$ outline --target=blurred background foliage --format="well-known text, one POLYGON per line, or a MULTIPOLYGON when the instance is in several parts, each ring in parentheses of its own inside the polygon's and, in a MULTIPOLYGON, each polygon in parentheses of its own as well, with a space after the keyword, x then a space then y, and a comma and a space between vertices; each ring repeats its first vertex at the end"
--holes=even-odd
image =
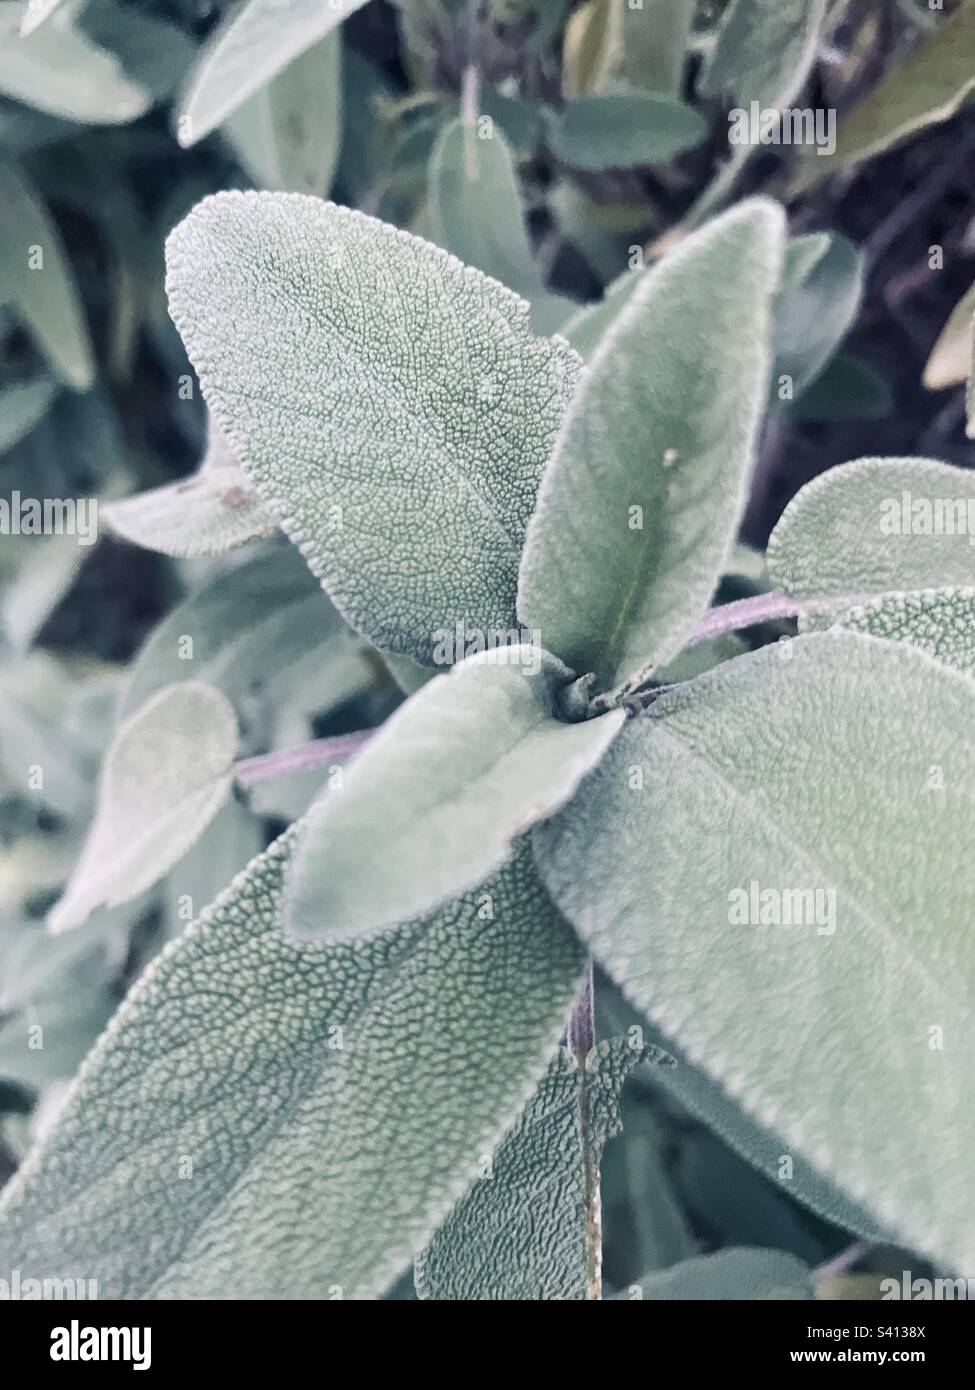
MULTIPOLYGON (((243 789, 161 883, 59 937, 44 927, 90 826, 99 764, 119 717, 167 681, 185 678, 174 653, 182 634, 203 639, 192 673, 218 685, 236 706, 246 755, 379 723, 401 696, 377 655, 338 622, 302 565, 274 538, 234 485, 234 461, 222 456, 164 301, 165 234, 199 198, 216 189, 262 187, 326 195, 435 240, 530 298, 537 331, 563 330, 586 354, 593 320, 576 320, 578 306, 625 291, 627 272, 651 262, 714 209, 759 189, 788 204, 795 242, 776 320, 776 375, 743 540, 760 551, 788 499, 817 472, 857 455, 916 454, 972 464, 975 447, 963 434, 975 271, 975 109, 975 22, 971 0, 807 0, 817 24, 808 52, 789 51, 774 26, 739 43, 722 0, 313 0, 0 0, 0 497, 96 498, 107 507, 130 494, 168 485, 157 506, 121 508, 91 548, 71 536, 0 537, 0 1182, 13 1171, 135 974, 316 792, 321 769, 243 789), (727 110, 752 99, 836 111, 839 143, 830 156, 783 147, 731 150, 727 110), (187 514, 218 522, 193 547, 174 541, 165 524, 187 514), (24 270, 24 245, 43 250, 43 275, 24 270), (217 512, 192 510, 220 476, 217 512), (178 490, 205 458, 213 471, 178 490)), ((787 1251, 814 1270, 848 1247, 851 1237, 807 1214, 746 1137, 711 1133, 688 1101, 647 1073, 627 1085, 624 1135, 610 1143, 605 1160, 606 1278, 616 1288, 692 1254, 751 1244, 787 1251)), ((903 1269, 905 1256, 880 1249, 862 1256, 855 1276, 829 1267, 816 1283, 821 1297, 877 1296, 877 1271, 903 1269)), ((721 595, 733 598, 764 586, 760 559, 744 547, 721 595)), ((602 989, 603 1028, 627 1026, 621 1001, 602 989)))

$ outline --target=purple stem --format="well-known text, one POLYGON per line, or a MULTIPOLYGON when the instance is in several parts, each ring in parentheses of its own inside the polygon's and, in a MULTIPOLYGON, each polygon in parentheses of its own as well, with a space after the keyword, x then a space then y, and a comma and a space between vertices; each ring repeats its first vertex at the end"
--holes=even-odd
POLYGON ((738 629, 770 621, 796 618, 801 610, 798 604, 781 593, 776 591, 722 605, 707 612, 699 622, 685 644, 685 648, 692 647, 702 642, 738 629))
POLYGON ((235 779, 241 784, 249 785, 283 774, 326 766, 333 762, 353 755, 363 747, 375 731, 363 730, 352 733, 314 741, 238 761, 233 767, 235 779))
POLYGON ((813 1279, 818 1282, 837 1277, 845 1273, 854 1265, 871 1252, 875 1247, 872 1243, 864 1239, 857 1239, 830 1260, 820 1265, 813 1270, 813 1279))

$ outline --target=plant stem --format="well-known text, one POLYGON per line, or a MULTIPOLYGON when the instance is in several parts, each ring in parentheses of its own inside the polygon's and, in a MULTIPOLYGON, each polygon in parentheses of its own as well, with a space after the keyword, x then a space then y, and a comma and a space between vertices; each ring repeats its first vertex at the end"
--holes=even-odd
POLYGON ((479 113, 480 91, 479 44, 480 22, 479 16, 480 0, 469 0, 467 19, 467 63, 462 76, 461 105, 461 114, 465 126, 476 126, 479 113))
POLYGON ((875 1247, 872 1243, 864 1239, 857 1239, 830 1260, 820 1265, 813 1270, 813 1278, 815 1282, 822 1282, 839 1276, 845 1273, 854 1265, 871 1252, 875 1247))
POLYGON ((722 605, 707 612, 698 623, 685 644, 685 649, 710 639, 738 629, 766 622, 797 617, 801 610, 799 604, 776 591, 722 605))
POLYGON ((581 1071, 581 1082, 579 1091, 580 1121, 584 1157, 586 1300, 601 1300, 602 1227, 598 1153, 593 1132, 590 1092, 586 1070, 586 1059, 595 1042, 593 967, 590 959, 570 1013, 566 1041, 581 1071))
POLYGON ((371 737, 375 730, 364 730, 314 741, 238 761, 232 766, 235 779, 239 784, 250 785, 283 774, 326 766, 335 761, 351 756, 360 750, 371 737))

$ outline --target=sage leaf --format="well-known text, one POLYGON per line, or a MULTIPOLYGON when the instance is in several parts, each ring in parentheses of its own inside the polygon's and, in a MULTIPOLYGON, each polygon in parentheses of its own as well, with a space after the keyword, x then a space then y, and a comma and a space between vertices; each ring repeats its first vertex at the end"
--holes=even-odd
POLYGON ((619 1298, 661 1301, 753 1301, 813 1300, 816 1296, 808 1268, 794 1255, 781 1251, 730 1247, 713 1254, 690 1259, 668 1269, 647 1274, 634 1286, 620 1293, 619 1298))
POLYGON ((347 769, 342 789, 325 796, 310 812, 290 873, 285 901, 285 928, 296 938, 346 939, 426 911, 459 892, 473 888, 508 858, 513 840, 562 804, 619 732, 624 714, 615 710, 602 719, 569 724, 559 719, 559 690, 571 676, 562 665, 536 648, 522 646, 483 651, 457 664, 448 675, 428 683, 394 713, 347 769))
POLYGON ((488 1170, 475 1181, 416 1261, 414 1276, 419 1297, 434 1300, 586 1300, 598 1278, 591 1268, 588 1225, 592 1196, 588 1184, 597 1179, 604 1142, 620 1131, 619 1094, 628 1071, 647 1055, 621 1038, 600 1042, 580 1064, 572 1052, 561 1046, 520 1118, 501 1143, 488 1170))
POLYGON ((17 166, 10 160, 0 158, 0 245, 4 246, 0 267, 0 302, 12 305, 57 377, 75 390, 87 390, 94 382, 94 366, 90 340, 75 282, 56 227, 36 193, 17 166))
POLYGON ((205 47, 194 70, 176 123, 177 137, 183 146, 192 146, 211 132, 309 48, 337 28, 346 17, 362 7, 366 0, 290 0, 285 6, 278 0, 248 0, 232 12, 205 47))
POLYGON ((823 177, 859 163, 894 146, 918 132, 948 120, 960 110, 975 88, 975 5, 966 0, 923 39, 915 50, 880 81, 840 124, 835 151, 808 158, 798 173, 797 190, 805 189, 823 177))
POLYGON ((552 123, 548 141, 554 154, 566 164, 581 169, 598 171, 610 168, 664 163, 701 141, 707 133, 707 123, 699 114, 676 97, 660 93, 634 91, 581 96, 564 104, 552 123))
POLYGON ((737 659, 656 701, 646 718, 632 720, 568 808, 535 833, 536 859, 553 897, 625 993, 750 1114, 776 1132, 903 1242, 949 1267, 972 1267, 975 1226, 957 1215, 971 1210, 975 1189, 969 1167, 957 1161, 957 1126, 972 1085, 966 1044, 975 989, 967 934, 974 883, 967 847, 975 805, 975 750, 969 737, 975 682, 905 645, 838 631, 802 637, 737 659))
POLYGON ((499 129, 494 128, 489 137, 482 137, 479 126, 456 119, 443 128, 436 142, 429 166, 429 209, 435 241, 466 263, 501 282, 532 303, 532 322, 538 332, 551 331, 564 319, 572 304, 548 292, 535 262, 525 226, 515 164, 507 142, 499 129))
POLYGON ((24 9, 20 27, 20 34, 26 37, 42 24, 64 0, 29 0, 24 9))
POLYGON ((675 655, 709 601, 734 543, 767 390, 771 301, 779 282, 784 234, 781 209, 766 200, 750 200, 710 223, 644 275, 600 346, 573 399, 544 476, 526 540, 519 581, 519 614, 526 625, 539 630, 543 644, 579 673, 596 672, 598 689, 632 685, 675 655))
POLYGON ((627 4, 623 13, 622 60, 623 75, 633 84, 659 93, 680 94, 683 70, 696 8, 696 0, 648 0, 640 6, 627 4))
POLYGON ((517 566, 540 475, 577 376, 578 360, 564 342, 531 337, 524 301, 432 245, 356 212, 297 195, 233 193, 207 199, 173 232, 168 243, 170 307, 215 415, 244 469, 347 619, 379 646, 431 666, 437 631, 461 624, 483 631, 513 628, 517 566))
POLYGON ((923 382, 926 388, 933 391, 942 390, 967 381, 972 367, 973 326, 975 328, 975 284, 973 284, 955 307, 937 340, 924 369, 923 382))
POLYGON ((6 1188, 0 1203, 0 1259, 27 1274, 76 1265, 98 1280, 101 1298, 215 1298, 247 1292, 253 1298, 376 1298, 426 1242, 506 1133, 544 1072, 583 969, 580 948, 535 878, 527 846, 475 895, 456 901, 423 923, 408 923, 367 942, 298 949, 285 941, 278 924, 282 876, 295 833, 287 832, 150 966, 89 1058, 53 1129, 6 1188))
POLYGON ((97 906, 111 907, 134 898, 164 875, 191 845, 216 814, 229 793, 232 780, 231 765, 237 749, 238 728, 233 708, 221 693, 200 681, 188 681, 161 690, 120 726, 106 754, 99 784, 95 817, 79 861, 62 898, 47 918, 54 932, 80 925, 97 906))
POLYGON ((836 617, 831 613, 803 615, 801 630, 815 631, 834 624, 850 630, 886 640, 906 642, 921 649, 940 662, 975 677, 975 588, 945 588, 885 594, 865 604, 856 606, 836 617))
POLYGON ((774 361, 772 389, 772 403, 795 400, 822 372, 850 328, 859 308, 864 282, 863 256, 842 234, 831 234, 822 247, 820 237, 801 238, 790 243, 787 253, 787 267, 774 318, 775 328, 773 339, 774 361), (801 265, 811 252, 816 256, 813 264, 801 265), (789 262, 796 261, 791 277, 789 262), (810 249, 808 242, 818 243, 810 249))
POLYGON ((307 656, 320 668, 327 666, 329 643, 347 628, 292 547, 282 544, 255 555, 228 573, 222 574, 180 603, 155 629, 134 662, 118 710, 122 718, 134 712, 163 687, 187 679, 201 680, 217 688, 234 703, 276 680, 293 664, 307 656))
POLYGON ((847 606, 883 592, 969 584, 973 572, 975 524, 975 478, 972 473, 934 460, 907 458, 865 458, 834 468, 804 487, 788 506, 769 539, 767 562, 774 584, 807 606, 847 606))
POLYGON ((319 195, 329 193, 341 148, 342 119, 341 40, 335 30, 300 56, 236 110, 222 127, 252 179, 259 187, 319 195))
POLYGON ((588 91, 598 91, 606 82, 619 61, 623 19, 623 0, 588 0, 567 19, 563 40, 563 90, 569 98, 588 91))
POLYGON ((178 558, 216 554, 274 532, 277 523, 255 491, 218 425, 209 417, 207 447, 198 472, 188 477, 102 507, 103 520, 121 537, 143 547, 178 558))
POLYGON ((787 107, 802 89, 814 62, 828 0, 731 0, 724 13, 714 46, 703 65, 698 85, 702 95, 715 99, 730 95, 739 107, 749 107, 753 101, 763 108, 787 107))
POLYGON ((11 383, 0 388, 0 453, 11 448, 23 439, 45 415, 56 393, 56 386, 47 375, 39 375, 27 381, 11 383))

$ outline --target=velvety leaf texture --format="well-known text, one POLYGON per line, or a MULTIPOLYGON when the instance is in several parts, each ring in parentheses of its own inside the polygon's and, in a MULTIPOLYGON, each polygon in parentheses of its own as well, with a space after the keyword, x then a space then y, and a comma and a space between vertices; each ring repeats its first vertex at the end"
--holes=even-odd
POLYGON ((378 1296, 426 1242, 515 1120, 544 1072, 582 972, 581 949, 537 882, 527 850, 473 896, 454 902, 432 919, 399 927, 368 942, 298 949, 285 942, 277 922, 283 867, 293 840, 291 831, 251 865, 204 915, 148 969, 87 1061, 54 1130, 7 1188, 0 1206, 0 1264, 29 1273, 77 1267, 99 1280, 99 1297, 313 1298, 378 1296))
MULTIPOLYGON (((891 593, 863 605, 858 605, 835 620, 842 627, 882 639, 906 642, 921 649, 940 662, 975 676, 975 588, 967 587, 891 593)), ((812 615, 801 624, 807 630, 831 624, 832 617, 812 615)))
POLYGON ((974 682, 908 646, 839 631, 797 639, 735 660, 656 702, 647 718, 633 719, 569 807, 535 834, 536 856, 549 890, 625 993, 747 1109, 867 1208, 903 1242, 951 1268, 969 1269, 975 1259, 975 1186, 967 1152, 975 978, 969 931, 975 883, 969 846, 975 807, 974 682))
POLYGON ((601 690, 634 682, 674 656, 710 599, 732 547, 744 501, 757 427, 765 405, 769 367, 770 308, 779 281, 784 237, 782 210, 766 200, 751 200, 690 237, 643 277, 602 339, 570 407, 544 478, 526 541, 519 582, 519 616, 540 632, 542 643, 579 673, 595 672, 601 690))
POLYGON ((284 918, 287 930, 298 938, 353 936, 427 910, 449 896, 474 887, 508 857, 514 839, 563 804, 619 731, 624 714, 614 710, 601 719, 568 724, 557 717, 558 690, 570 673, 536 648, 515 647, 483 652, 455 665, 450 674, 427 684, 388 720, 348 769, 342 789, 324 797, 310 813, 289 879, 284 918))
POLYGON ((95 907, 117 905, 138 895, 165 874, 210 822, 231 790, 231 765, 237 749, 238 729, 234 709, 220 692, 197 680, 163 688, 120 726, 105 757, 100 781, 96 814, 78 863, 63 897, 48 918, 55 932, 80 924, 95 907))
POLYGON ((601 1041, 590 1053, 583 1068, 572 1053, 561 1046, 523 1114, 501 1144, 491 1164, 461 1200, 416 1262, 415 1279, 419 1297, 436 1300, 584 1300, 588 1295, 586 1150, 593 1171, 597 1173, 603 1145, 620 1130, 618 1096, 628 1071, 646 1056, 644 1049, 633 1048, 623 1039, 601 1041))
POLYGON ((866 458, 834 468, 804 487, 787 508, 768 541, 768 568, 774 583, 798 600, 856 600, 884 592, 970 584, 975 566, 975 474, 934 460, 907 458, 866 458))
POLYGON ((643 1276, 636 1288, 622 1291, 619 1297, 658 1301, 689 1301, 744 1300, 753 1301, 810 1300, 816 1297, 808 1269, 791 1253, 766 1249, 729 1248, 716 1253, 685 1261, 668 1269, 643 1276))
POLYGON ((199 470, 191 476, 103 507, 102 516, 119 536, 143 547, 178 558, 216 554, 260 536, 266 536, 276 529, 276 520, 264 506, 212 417, 208 423, 208 446, 199 470))
POLYGON ((533 338, 524 301, 434 246, 359 213, 298 195, 236 194, 208 198, 172 233, 168 245, 170 307, 212 408, 248 475, 346 617, 378 645, 430 665, 439 630, 460 623, 483 630, 513 628, 517 565, 538 482, 577 375, 578 359, 563 341, 533 338))

